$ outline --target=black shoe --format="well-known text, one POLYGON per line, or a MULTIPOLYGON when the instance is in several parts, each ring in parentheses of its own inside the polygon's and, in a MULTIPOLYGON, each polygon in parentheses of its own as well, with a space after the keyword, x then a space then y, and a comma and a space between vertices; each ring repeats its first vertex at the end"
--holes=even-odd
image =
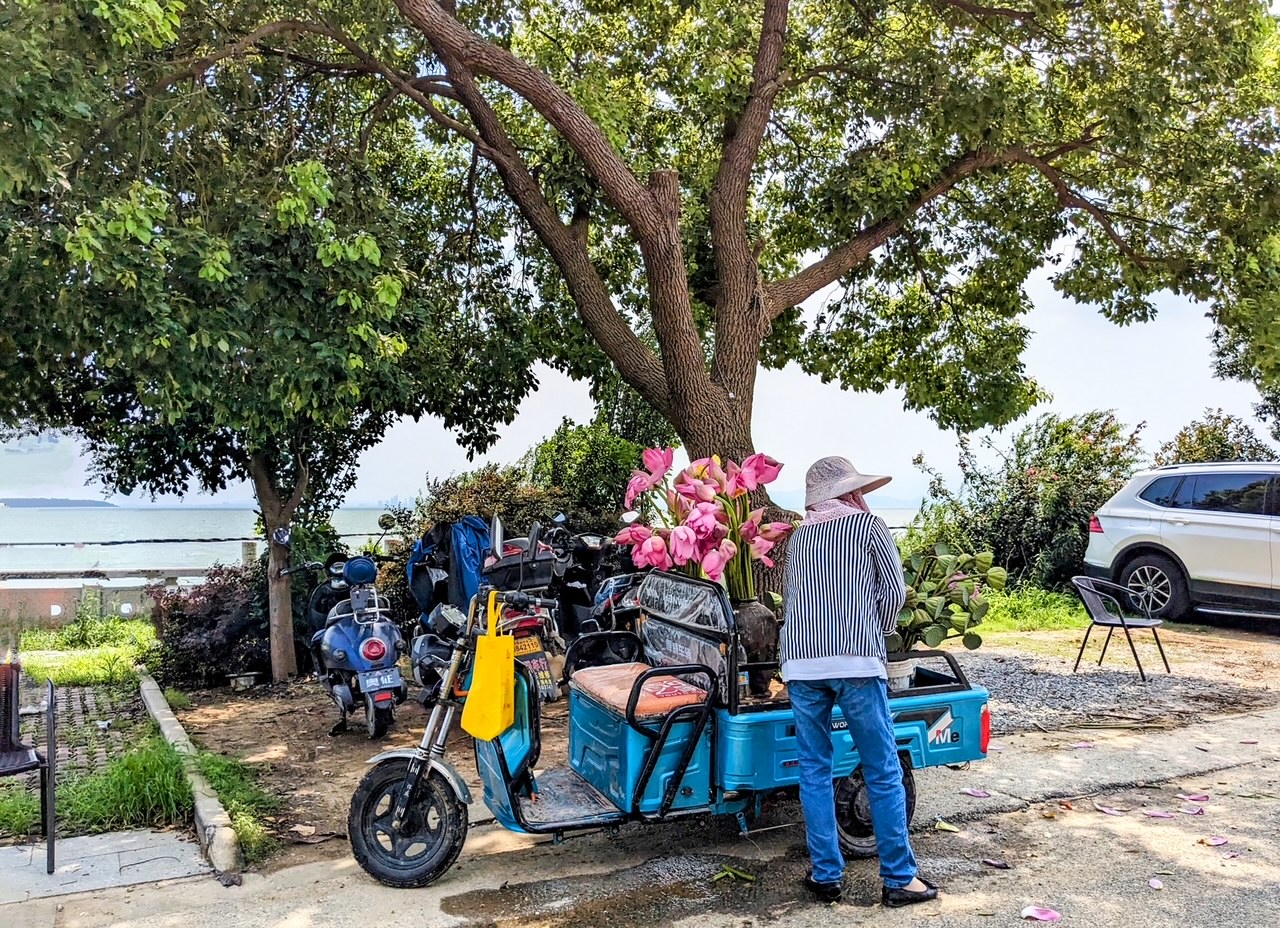
POLYGON ((910 891, 904 888, 883 887, 882 902, 884 906, 895 908, 931 901, 938 897, 938 887, 926 880, 919 878, 926 887, 924 891, 910 891))
POLYGON ((821 883, 814 880, 811 873, 804 878, 803 885, 822 902, 830 904, 840 902, 843 897, 843 886, 841 882, 829 883, 821 883))

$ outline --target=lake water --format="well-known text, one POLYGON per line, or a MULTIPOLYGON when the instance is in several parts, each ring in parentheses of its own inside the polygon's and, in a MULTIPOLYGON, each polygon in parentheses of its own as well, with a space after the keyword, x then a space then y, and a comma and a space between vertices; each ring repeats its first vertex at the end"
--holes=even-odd
MULTIPOLYGON (((216 563, 238 563, 241 558, 241 542, 198 539, 252 539, 257 515, 252 510, 185 507, 171 508, 9 508, 0 508, 0 571, 29 570, 132 569, 142 568, 202 570, 216 563), (100 545, 93 542, 163 540, 171 541, 149 544, 100 545)), ((344 539, 355 546, 369 537, 380 534, 376 520, 383 510, 371 508, 340 509, 333 521, 338 533, 355 536, 344 539)), ((885 509, 878 512, 893 528, 907 525, 914 515, 914 511, 885 509)))

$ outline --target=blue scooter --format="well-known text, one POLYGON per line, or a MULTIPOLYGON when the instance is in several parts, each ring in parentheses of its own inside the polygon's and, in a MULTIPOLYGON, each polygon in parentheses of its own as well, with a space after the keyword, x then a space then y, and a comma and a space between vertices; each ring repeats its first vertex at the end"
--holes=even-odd
MULTIPOLYGON (((357 556, 347 560, 342 568, 342 579, 348 589, 348 598, 336 603, 329 612, 323 628, 315 632, 310 642, 318 676, 340 711, 340 719, 330 733, 335 735, 346 730, 348 717, 360 703, 365 708, 367 733, 372 740, 384 736, 394 720, 396 706, 407 699, 408 689, 397 663, 406 648, 405 641, 392 615, 390 602, 374 588, 378 567, 373 557, 357 556)), ((309 569, 317 565, 305 565, 288 572, 309 569)))

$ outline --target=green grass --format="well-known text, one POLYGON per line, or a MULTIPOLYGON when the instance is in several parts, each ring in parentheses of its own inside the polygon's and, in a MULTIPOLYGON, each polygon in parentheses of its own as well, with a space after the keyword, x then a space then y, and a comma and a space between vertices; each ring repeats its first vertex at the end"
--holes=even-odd
POLYGON ((88 650, 69 650, 21 651, 19 656, 24 670, 30 677, 41 682, 47 678, 61 686, 85 686, 136 682, 138 678, 134 667, 141 654, 134 646, 120 647, 105 647, 88 650))
POLYGON ((157 732, 145 738, 125 754, 110 761, 102 771, 77 778, 67 783, 59 792, 58 815, 72 833, 87 834, 136 827, 157 827, 186 824, 192 818, 193 798, 180 755, 157 732))
POLYGON ((1088 614, 1078 599, 1070 595, 1026 587, 1019 590, 987 593, 991 606, 979 630, 983 635, 991 633, 1081 629, 1089 624, 1088 614))
POLYGON ((38 824, 40 812, 40 801, 37 793, 26 789, 16 782, 12 781, 0 787, 0 835, 25 836, 38 824))
POLYGON ((100 618, 80 618, 61 628, 27 628, 22 633, 19 646, 21 651, 67 651, 111 647, 129 647, 144 651, 156 642, 156 632, 154 626, 147 620, 127 620, 117 616, 108 616, 100 618))
POLYGON ((183 710, 190 709, 192 705, 192 700, 188 695, 172 687, 168 687, 164 691, 165 698, 171 708, 177 710, 183 710))
POLYGON ((265 824, 264 817, 277 810, 281 805, 280 800, 262 788, 258 782, 259 774, 255 767, 237 759, 214 753, 202 751, 197 757, 197 767, 210 783, 229 814, 248 863, 255 864, 268 858, 280 849, 281 843, 265 824))

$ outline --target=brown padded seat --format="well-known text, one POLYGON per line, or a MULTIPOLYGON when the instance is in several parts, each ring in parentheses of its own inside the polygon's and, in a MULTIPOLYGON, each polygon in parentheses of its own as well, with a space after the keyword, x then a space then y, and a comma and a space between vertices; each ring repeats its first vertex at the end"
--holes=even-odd
MULTIPOLYGON (((652 668, 647 664, 637 662, 586 668, 574 672, 570 682, 572 686, 613 709, 620 715, 625 714, 635 680, 642 674, 652 668)), ((664 675, 648 679, 642 686, 642 694, 637 704, 636 715, 640 719, 660 717, 680 707, 705 702, 708 695, 706 691, 675 676, 664 675)))

